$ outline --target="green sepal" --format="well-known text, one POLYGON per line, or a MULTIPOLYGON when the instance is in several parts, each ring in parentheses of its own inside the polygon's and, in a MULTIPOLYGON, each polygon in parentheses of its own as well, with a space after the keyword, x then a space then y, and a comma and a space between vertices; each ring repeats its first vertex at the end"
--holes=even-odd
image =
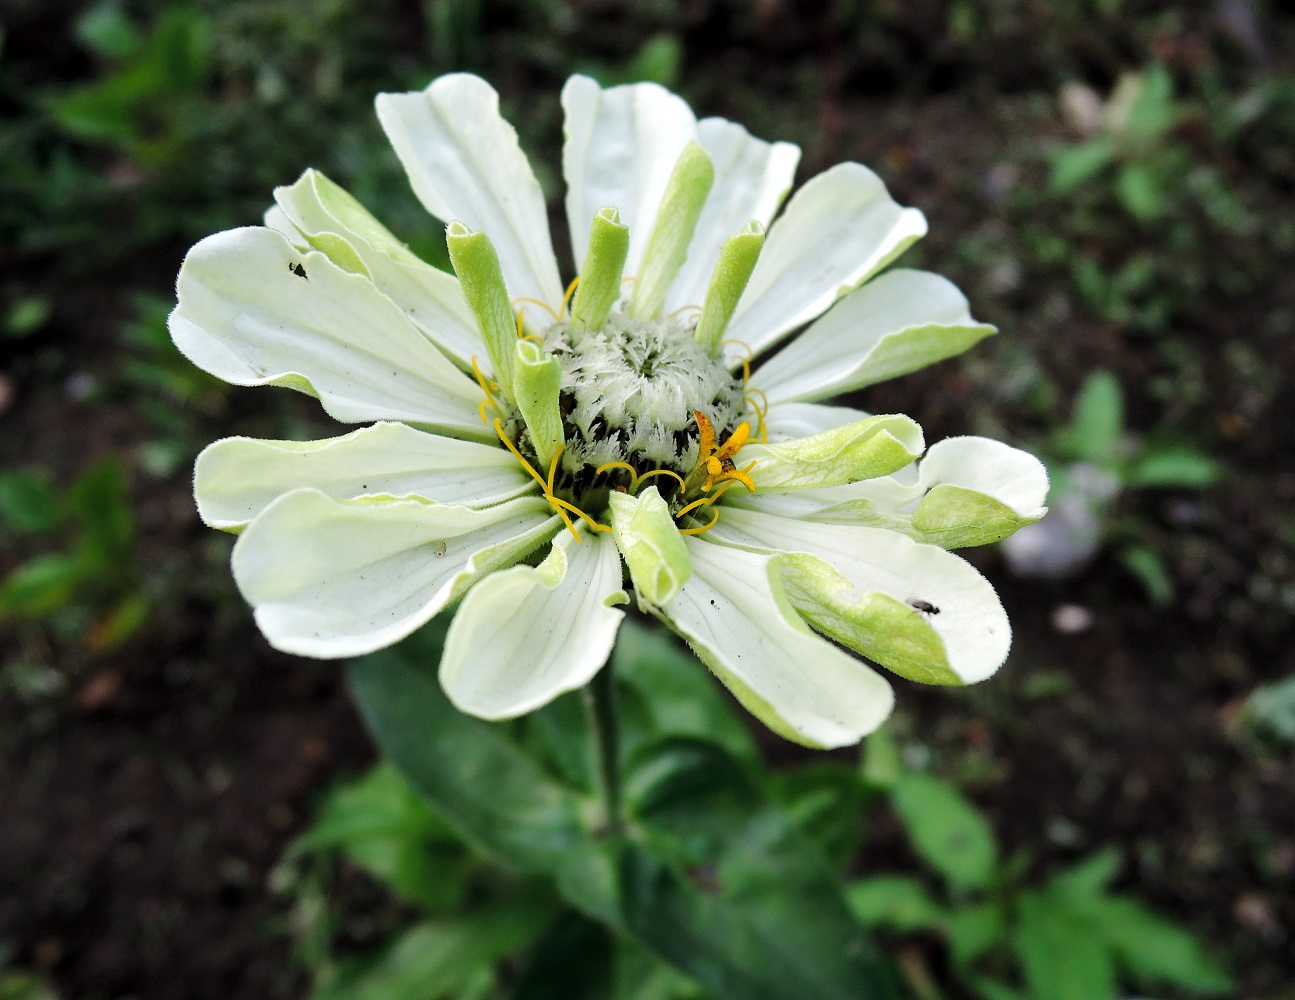
POLYGON ((578 329, 599 329, 605 324, 613 306, 620 297, 623 273, 629 246, 629 228, 620 222, 618 210, 614 207, 604 207, 595 214, 591 227, 587 254, 571 308, 571 325, 578 329))
POLYGON ((559 406, 561 367, 559 361, 531 340, 515 339, 515 353, 513 373, 515 399, 527 427, 540 467, 547 470, 557 450, 565 441, 559 406))
POLYGON ((497 253, 486 235, 480 231, 473 231, 459 222, 451 222, 446 231, 448 251, 466 302, 475 319, 482 334, 493 369, 493 375, 507 398, 514 399, 514 369, 517 329, 497 253))
POLYGON ((707 291, 695 335, 699 343, 713 355, 718 354, 722 338, 753 271, 765 238, 765 228, 756 220, 751 220, 740 234, 728 239, 722 248, 707 291))
POLYGON ((888 475, 911 463, 925 449, 921 428, 910 418, 903 415, 879 415, 806 437, 771 445, 749 444, 739 453, 738 464, 754 459, 756 463, 751 475, 757 489, 789 490, 825 488, 888 475))
POLYGON ((640 606, 649 605, 659 607, 666 604, 675 597, 692 572, 691 558, 668 507, 655 486, 649 486, 636 496, 615 492, 610 495, 611 521, 616 541, 628 566, 640 606))
POLYGON ((629 311, 635 318, 654 318, 660 314, 669 288, 683 265, 699 217, 714 180, 714 168, 709 156, 696 141, 689 143, 681 153, 668 182, 644 254, 640 272, 635 283, 629 311))

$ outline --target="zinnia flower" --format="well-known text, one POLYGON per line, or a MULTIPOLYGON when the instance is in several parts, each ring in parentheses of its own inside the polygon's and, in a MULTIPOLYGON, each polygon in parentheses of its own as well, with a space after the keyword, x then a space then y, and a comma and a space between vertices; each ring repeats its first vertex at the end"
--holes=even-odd
POLYGON ((333 418, 367 427, 315 443, 224 438, 198 457, 194 493, 207 524, 240 534, 232 558, 234 576, 268 642, 284 651, 321 658, 354 657, 397 642, 458 601, 439 670, 444 689, 460 710, 488 719, 515 717, 587 683, 609 658, 630 584, 638 604, 674 629, 747 708, 784 737, 819 748, 849 744, 878 727, 894 704, 890 683, 846 649, 909 679, 963 685, 992 675, 1008 654, 1010 625, 990 583, 949 549, 996 541, 1042 516, 1047 483, 1037 459, 992 440, 959 436, 926 449, 920 427, 905 415, 873 415, 820 402, 958 354, 991 333, 948 280, 919 270, 882 270, 927 229, 921 212, 896 205, 875 173, 845 162, 809 180, 773 219, 791 186, 800 151, 789 143, 765 143, 723 118, 697 120, 682 99, 651 83, 608 88, 577 75, 564 86, 566 210, 578 279, 564 289, 551 245, 544 197, 490 86, 472 75, 441 76, 423 92, 379 95, 376 111, 424 206, 443 221, 457 278, 419 260, 345 191, 314 170, 277 192, 265 225, 214 234, 187 254, 170 323, 176 344, 196 365, 236 385, 282 385, 314 395, 333 418))

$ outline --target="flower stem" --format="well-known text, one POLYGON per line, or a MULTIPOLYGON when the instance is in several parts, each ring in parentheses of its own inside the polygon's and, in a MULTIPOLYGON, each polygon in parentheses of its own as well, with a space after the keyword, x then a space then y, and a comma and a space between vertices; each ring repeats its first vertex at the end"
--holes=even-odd
POLYGON ((618 837, 623 831, 619 751, 618 723, 614 674, 610 663, 596 674, 584 691, 585 704, 590 721, 591 735, 599 770, 599 782, 604 804, 606 833, 618 837))

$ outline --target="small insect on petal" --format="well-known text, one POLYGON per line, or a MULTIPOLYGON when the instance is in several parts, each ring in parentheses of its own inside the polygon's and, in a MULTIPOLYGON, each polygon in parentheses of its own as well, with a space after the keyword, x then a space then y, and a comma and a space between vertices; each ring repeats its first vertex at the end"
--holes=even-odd
POLYGON ((439 558, 444 556, 447 550, 447 542, 443 539, 435 551, 435 556, 439 558))
POLYGON ((907 603, 912 607, 919 612, 930 615, 935 615, 940 613, 940 609, 929 602, 918 598, 908 598, 907 603))
POLYGON ((288 266, 289 271, 301 278, 309 280, 303 265, 299 262, 294 263, 289 263, 288 266))

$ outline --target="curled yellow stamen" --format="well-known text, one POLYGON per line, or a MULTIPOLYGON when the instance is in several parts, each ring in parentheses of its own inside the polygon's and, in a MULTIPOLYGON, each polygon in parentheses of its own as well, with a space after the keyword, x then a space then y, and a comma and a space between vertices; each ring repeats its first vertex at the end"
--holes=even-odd
POLYGON ((767 443, 767 416, 770 406, 767 395, 760 389, 748 386, 743 397, 757 415, 759 426, 759 433, 758 438, 761 443, 767 443))
POLYGON ((742 348, 745 352, 744 356, 740 357, 739 359, 743 369, 743 379, 744 387, 749 382, 751 371, 750 365, 753 358, 752 348, 743 341, 736 339, 729 339, 720 342, 721 348, 729 344, 734 344, 742 348))
POLYGON ((686 491, 687 486, 682 476, 670 469, 659 468, 645 473, 636 477, 632 488, 635 488, 644 481, 650 478, 661 475, 670 476, 677 480, 680 485, 681 489, 686 491))
MULTIPOLYGON (((518 303, 525 303, 535 305, 543 309, 553 318, 555 322, 560 322, 560 317, 558 313, 554 311, 552 307, 540 300, 528 297, 518 297, 511 302, 512 307, 516 310, 518 303)), ((524 309, 517 311, 524 312, 524 309)))
POLYGON ((483 423, 488 425, 489 421, 486 415, 487 406, 498 409, 498 405, 490 388, 488 381, 480 369, 476 356, 472 356, 471 362, 474 374, 479 385, 485 394, 486 398, 479 406, 479 414, 483 423))
POLYGON ((637 479, 637 471, 633 466, 626 462, 620 461, 613 461, 603 464, 595 469, 595 476, 599 475, 608 470, 616 468, 621 468, 627 470, 631 475, 631 486, 637 479))
POLYGON ((574 505, 554 495, 553 490, 558 460, 565 445, 559 445, 550 463, 548 477, 543 477, 520 452, 504 432, 501 420, 497 418, 494 421, 494 429, 502 442, 540 486, 545 499, 554 509, 579 544, 583 541, 578 531, 565 511, 571 511, 596 530, 607 532, 612 530, 609 526, 601 524, 574 505))
POLYGON ((563 297, 561 305, 559 309, 559 314, 563 314, 567 313, 571 299, 580 281, 580 277, 576 276, 568 285, 563 297))
POLYGON ((701 526, 689 528, 679 529, 679 533, 683 535, 698 535, 706 532, 712 529, 719 521, 719 510, 712 508, 713 518, 706 524, 701 526))

